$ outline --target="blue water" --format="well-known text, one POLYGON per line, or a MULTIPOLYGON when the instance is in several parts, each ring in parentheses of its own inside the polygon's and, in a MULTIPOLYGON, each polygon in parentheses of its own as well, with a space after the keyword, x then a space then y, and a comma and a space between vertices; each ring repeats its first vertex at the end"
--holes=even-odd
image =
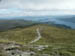
POLYGON ((51 22, 54 22, 56 24, 65 25, 71 27, 73 29, 75 29, 75 16, 74 15, 72 16, 50 16, 38 17, 31 17, 27 18, 27 20, 31 20, 41 22, 49 22, 47 23, 51 22))
MULTIPOLYGON (((75 29, 75 15, 68 15, 66 16, 28 16, 16 17, 6 18, 9 19, 19 19, 30 20, 40 22, 49 22, 47 23, 51 22, 55 22, 53 23, 58 24, 62 25, 60 24, 68 26, 74 29, 75 29)), ((4 19, 4 18, 3 17, 3 19, 4 19)))
POLYGON ((74 15, 72 16, 49 16, 37 17, 29 17, 24 18, 26 21, 26 18, 28 19, 27 20, 31 20, 41 22, 49 22, 47 23, 51 22, 55 22, 53 23, 58 24, 62 25, 60 24, 65 25, 71 27, 73 29, 75 29, 75 16, 74 15))
MULTIPOLYGON (((52 19, 49 21, 54 22, 56 23, 54 24, 58 24, 62 25, 60 24, 65 25, 71 27, 73 29, 75 29, 75 23, 71 21, 67 21, 64 19, 60 20, 62 19, 52 19)), ((67 20, 68 20, 68 19, 67 18, 67 20)))

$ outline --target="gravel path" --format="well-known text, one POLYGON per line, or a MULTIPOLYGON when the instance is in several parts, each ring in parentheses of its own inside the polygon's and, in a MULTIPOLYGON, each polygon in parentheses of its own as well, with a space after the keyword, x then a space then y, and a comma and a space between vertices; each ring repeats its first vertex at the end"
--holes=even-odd
POLYGON ((40 33, 40 31, 38 27, 36 30, 37 34, 37 38, 30 42, 30 43, 34 43, 40 40, 42 37, 40 33))

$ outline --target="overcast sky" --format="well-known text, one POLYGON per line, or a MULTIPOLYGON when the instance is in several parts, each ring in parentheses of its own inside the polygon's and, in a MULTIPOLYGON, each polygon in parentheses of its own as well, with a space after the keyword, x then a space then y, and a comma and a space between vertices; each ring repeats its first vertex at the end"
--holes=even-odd
POLYGON ((60 13, 63 14, 75 14, 74 9, 75 11, 75 0, 0 0, 0 16, 21 16, 34 15, 46 15, 57 14, 57 11, 59 15, 60 13))

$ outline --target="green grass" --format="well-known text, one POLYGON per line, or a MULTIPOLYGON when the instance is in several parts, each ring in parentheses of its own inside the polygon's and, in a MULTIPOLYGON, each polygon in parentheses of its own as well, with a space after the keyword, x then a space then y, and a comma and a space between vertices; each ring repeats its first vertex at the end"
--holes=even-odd
POLYGON ((23 29, 17 28, 18 29, 9 30, 5 32, 1 32, 0 35, 0 41, 7 41, 5 42, 9 41, 20 42, 25 44, 32 40, 34 38, 35 38, 36 35, 35 30, 32 30, 27 28, 23 29))
POLYGON ((33 38, 34 40, 37 35, 36 30, 38 28, 40 28, 40 30, 42 37, 38 42, 31 44, 32 45, 49 45, 49 48, 46 49, 40 52, 36 52, 39 53, 45 53, 52 54, 53 52, 57 52, 58 51, 60 55, 65 56, 70 56, 68 55, 73 56, 75 56, 75 30, 71 29, 58 28, 58 27, 51 26, 42 24, 43 25, 37 25, 33 26, 26 28, 28 27, 24 28, 18 28, 10 30, 4 32, 0 32, 0 42, 15 42, 20 44, 24 44, 27 45, 31 40, 32 42, 33 38), (53 50, 53 48, 60 48, 56 50, 57 51, 53 50))
POLYGON ((62 43, 67 44, 65 43, 74 44, 75 43, 75 39, 74 41, 75 37, 75 30, 71 29, 58 28, 56 27, 45 25, 38 25, 40 26, 35 26, 32 28, 36 29, 37 27, 41 27, 39 28, 43 30, 41 30, 42 39, 37 42, 36 44, 48 44, 53 43, 56 44, 54 43, 59 44, 57 43, 64 44, 62 43))

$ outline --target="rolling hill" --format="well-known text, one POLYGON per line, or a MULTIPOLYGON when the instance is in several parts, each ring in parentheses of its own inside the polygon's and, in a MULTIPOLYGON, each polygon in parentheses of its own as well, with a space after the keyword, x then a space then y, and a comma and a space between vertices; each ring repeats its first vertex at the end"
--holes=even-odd
POLYGON ((71 29, 60 28, 52 26, 51 26, 44 24, 38 24, 40 25, 36 25, 24 28, 17 28, 6 31, 0 32, 0 42, 7 43, 15 42, 16 43, 24 45, 35 45, 33 46, 42 45, 48 45, 49 47, 41 51, 36 50, 35 47, 30 49, 38 54, 42 54, 55 55, 52 53, 56 53, 56 55, 58 51, 59 53, 59 55, 62 56, 75 56, 75 30, 71 29), (38 27, 40 30, 41 36, 41 40, 40 38, 37 42, 33 43, 30 44, 31 41, 35 39, 37 35, 36 30, 38 27))

